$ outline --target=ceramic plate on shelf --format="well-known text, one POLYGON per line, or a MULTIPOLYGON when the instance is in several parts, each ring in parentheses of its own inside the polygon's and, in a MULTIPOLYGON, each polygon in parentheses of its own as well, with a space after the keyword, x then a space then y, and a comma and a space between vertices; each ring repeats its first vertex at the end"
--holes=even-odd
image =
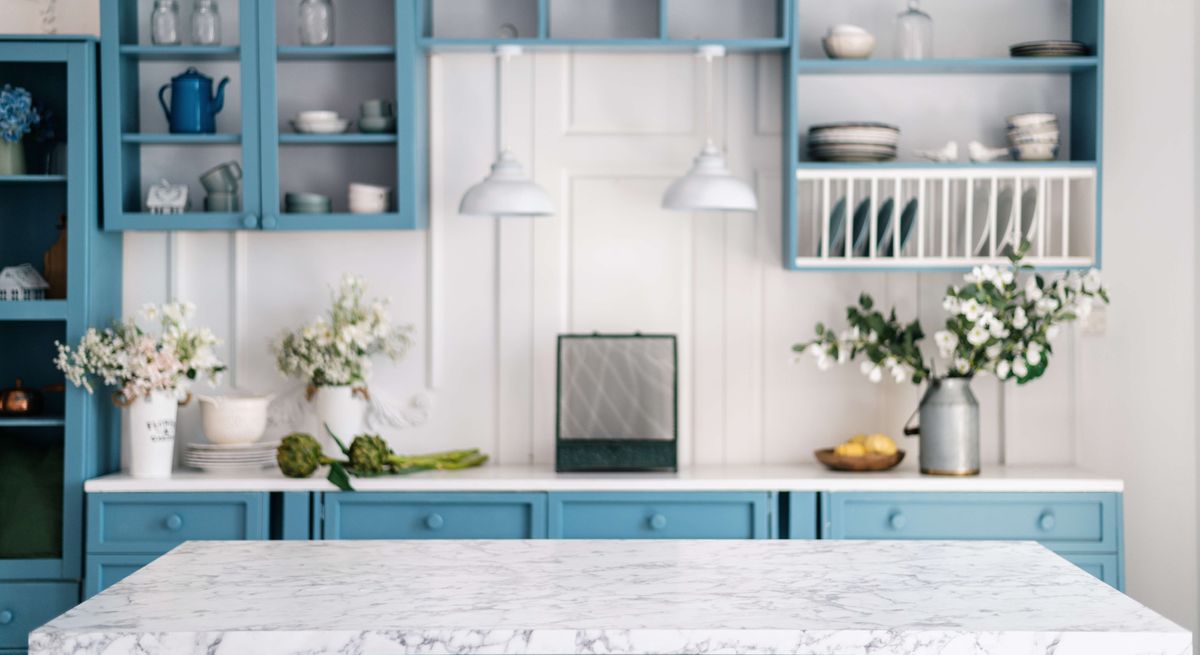
MULTIPOLYGON (((893 241, 892 237, 893 227, 892 216, 894 212, 894 201, 890 197, 881 208, 877 219, 880 226, 877 230, 877 244, 876 251, 878 257, 893 257, 893 241)), ((917 199, 911 199, 900 214, 900 253, 905 249, 915 223, 917 208, 917 199)))
MULTIPOLYGON (((829 222, 829 236, 830 256, 836 256, 841 250, 842 241, 844 236, 844 220, 846 209, 846 199, 841 197, 835 205, 830 215, 829 222)), ((818 250, 820 251, 824 244, 822 243, 818 250)), ((824 252, 819 252, 819 255, 824 256, 824 252)))
MULTIPOLYGON (((1035 187, 1025 189, 1022 195, 1021 206, 1020 227, 1019 232, 1023 239, 1032 243, 1037 225, 1035 220, 1038 203, 1038 193, 1035 187)), ((1016 206, 1010 201, 1012 214, 1007 222, 1003 238, 998 246, 998 253, 1003 256, 1011 254, 1019 244, 1014 242, 1012 233, 1014 226, 1016 206)))

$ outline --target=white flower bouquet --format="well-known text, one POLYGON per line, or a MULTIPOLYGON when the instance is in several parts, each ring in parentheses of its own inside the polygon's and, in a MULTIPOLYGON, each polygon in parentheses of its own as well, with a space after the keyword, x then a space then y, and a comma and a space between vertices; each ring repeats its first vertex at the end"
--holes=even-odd
POLYGON ((332 295, 333 304, 328 314, 293 332, 285 332, 273 346, 278 370, 287 377, 302 380, 315 387, 358 385, 365 384, 370 374, 372 357, 383 355, 394 361, 399 360, 411 346, 412 326, 394 326, 388 313, 386 299, 365 300, 365 281, 360 277, 347 274, 332 295))
POLYGON ((160 306, 151 304, 144 306, 142 317, 145 321, 157 323, 157 335, 146 331, 133 318, 127 318, 102 331, 89 328, 75 349, 56 342, 58 353, 54 363, 72 383, 93 393, 92 379, 98 379, 105 385, 116 388, 115 398, 120 405, 127 405, 139 398, 147 398, 155 392, 167 392, 179 399, 185 398, 191 382, 203 378, 215 385, 225 367, 215 355, 214 348, 220 343, 209 329, 190 329, 186 324, 196 309, 191 303, 169 303, 160 306))
MULTIPOLYGON (((943 329, 934 334, 938 354, 945 363, 945 377, 970 377, 980 372, 992 373, 1001 380, 1015 379, 1020 385, 1040 377, 1046 370, 1060 324, 1089 316, 1095 303, 1110 301, 1095 268, 1084 274, 1073 272, 1051 281, 1021 263, 1029 244, 1010 257, 1011 265, 1004 269, 988 265, 976 267, 964 277, 965 285, 949 287, 942 303, 948 315, 943 329)), ((894 309, 888 317, 874 309, 871 297, 863 293, 857 306, 846 309, 850 327, 839 334, 818 323, 814 340, 794 346, 795 352, 809 351, 823 371, 836 363, 844 363, 863 356, 861 370, 873 382, 880 382, 886 373, 898 383, 910 380, 916 384, 939 374, 933 362, 927 363, 918 345, 925 334, 917 321, 905 325, 897 321, 894 309)))

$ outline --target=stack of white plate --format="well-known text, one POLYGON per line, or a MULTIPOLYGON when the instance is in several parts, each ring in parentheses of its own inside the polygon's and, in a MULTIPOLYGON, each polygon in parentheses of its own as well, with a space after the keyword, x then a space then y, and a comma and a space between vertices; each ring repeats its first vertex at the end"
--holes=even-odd
POLYGON ((1008 136, 1013 159, 1023 161, 1048 161, 1056 159, 1060 142, 1060 129, 1056 115, 1049 113, 1028 113, 1010 116, 1007 120, 1008 136))
POLYGON ((1074 57, 1085 56, 1089 53, 1087 46, 1081 42, 1058 40, 1043 40, 1016 44, 1010 47, 1010 54, 1014 57, 1074 57))
POLYGON ((276 449, 280 442, 262 442, 249 444, 224 444, 192 443, 186 445, 183 460, 186 466, 209 472, 221 473, 257 471, 275 464, 276 449))
POLYGON ((848 122, 812 126, 808 132, 808 152, 811 159, 822 161, 839 162, 863 162, 886 161, 896 158, 898 141, 900 133, 899 128, 888 124, 867 122, 848 122))

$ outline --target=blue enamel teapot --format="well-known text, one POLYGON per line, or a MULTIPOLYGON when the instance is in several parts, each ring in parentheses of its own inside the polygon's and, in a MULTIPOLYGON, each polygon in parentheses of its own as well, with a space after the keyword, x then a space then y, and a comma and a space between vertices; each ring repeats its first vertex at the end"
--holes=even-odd
POLYGON ((215 116, 223 107, 225 86, 229 81, 228 77, 223 78, 213 96, 213 79, 190 67, 182 73, 160 88, 158 96, 169 124, 170 133, 202 134, 215 132, 215 116), (170 108, 163 95, 169 87, 171 91, 170 108))

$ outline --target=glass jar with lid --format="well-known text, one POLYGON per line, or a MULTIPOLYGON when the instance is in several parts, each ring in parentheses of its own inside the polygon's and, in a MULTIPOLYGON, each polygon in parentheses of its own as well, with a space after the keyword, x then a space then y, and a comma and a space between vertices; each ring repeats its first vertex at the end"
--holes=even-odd
POLYGON ((933 57, 933 22, 931 17, 926 13, 920 10, 919 0, 909 0, 907 10, 898 15, 896 26, 896 38, 897 58, 911 60, 929 59, 933 57))
POLYGON ((332 45, 334 41, 334 12, 332 0, 301 0, 299 8, 299 20, 300 44, 307 46, 323 46, 332 45))
POLYGON ((221 41, 221 22, 217 4, 215 0, 195 0, 191 21, 191 33, 193 43, 197 45, 219 45, 221 41))
POLYGON ((178 3, 174 0, 155 0, 150 20, 151 42, 156 45, 180 45, 180 25, 178 3))

